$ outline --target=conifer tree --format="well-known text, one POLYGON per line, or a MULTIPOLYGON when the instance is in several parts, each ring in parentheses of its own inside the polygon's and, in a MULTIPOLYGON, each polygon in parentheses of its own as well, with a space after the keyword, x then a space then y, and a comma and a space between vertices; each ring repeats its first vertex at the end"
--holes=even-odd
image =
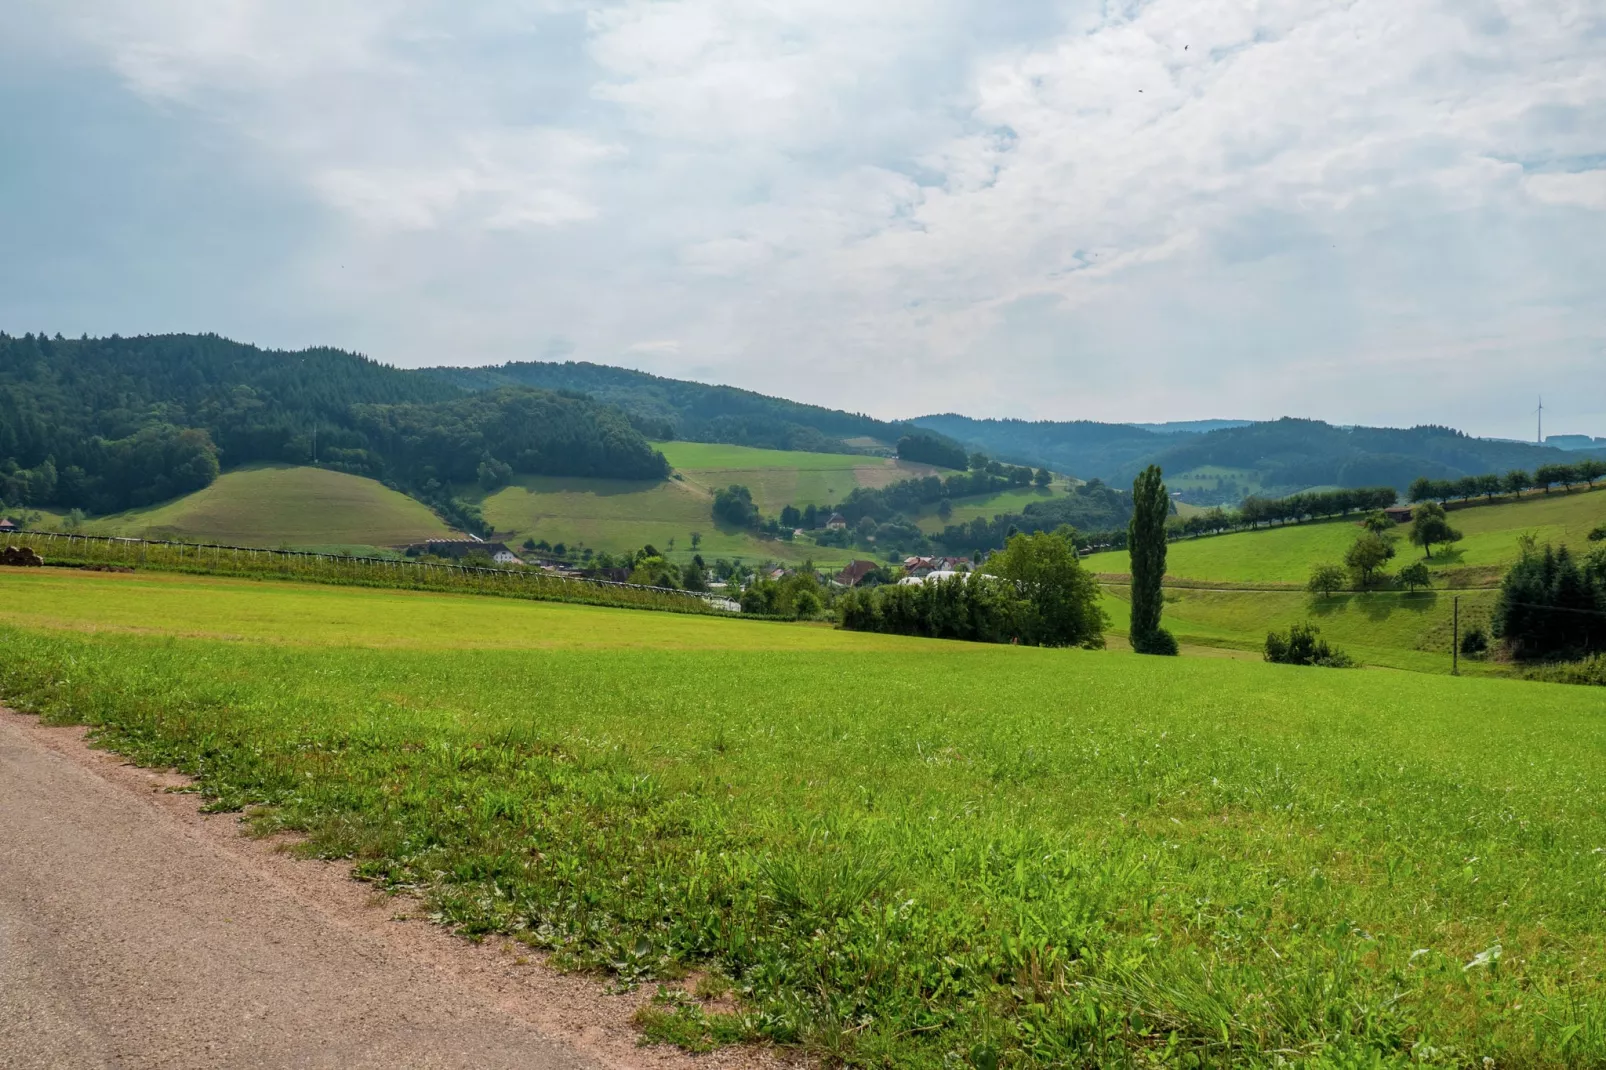
POLYGON ((1163 603, 1161 586, 1166 564, 1166 521, 1169 514, 1170 502, 1159 466, 1151 465, 1138 476, 1133 485, 1133 514, 1129 525, 1128 540, 1131 562, 1131 602, 1130 639, 1133 649, 1139 653, 1174 655, 1178 652, 1174 637, 1159 626, 1163 603))

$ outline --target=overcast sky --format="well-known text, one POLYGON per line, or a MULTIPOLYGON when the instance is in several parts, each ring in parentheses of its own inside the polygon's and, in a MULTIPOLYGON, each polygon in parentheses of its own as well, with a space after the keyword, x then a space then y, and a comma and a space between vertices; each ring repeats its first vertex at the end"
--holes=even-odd
POLYGON ((1544 390, 1548 432, 1606 433, 1606 0, 1071 0, 701 0, 413 2, 409 0, 0 0, 0 329, 94 334, 208 330, 274 347, 332 344, 404 366, 569 358, 619 364, 895 417, 950 409, 978 416, 1118 420, 1311 416, 1343 423, 1446 423, 1484 434, 1532 437, 1534 396, 1544 390))

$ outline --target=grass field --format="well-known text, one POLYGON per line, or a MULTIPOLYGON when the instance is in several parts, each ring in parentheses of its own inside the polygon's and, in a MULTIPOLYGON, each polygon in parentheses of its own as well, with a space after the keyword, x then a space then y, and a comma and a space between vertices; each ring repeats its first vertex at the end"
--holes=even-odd
POLYGON ((247 546, 338 547, 362 548, 395 545, 454 534, 428 507, 371 479, 310 467, 263 465, 238 469, 221 475, 210 487, 166 503, 93 520, 84 530, 94 533, 159 538, 181 538, 247 546))
POLYGON ((952 513, 946 520, 938 515, 935 506, 923 510, 916 524, 928 534, 938 533, 949 525, 969 523, 973 519, 980 518, 989 521, 999 514, 1010 513, 1021 513, 1027 505, 1065 495, 1063 484, 1046 488, 1017 488, 992 494, 956 499, 952 502, 952 513))
POLYGON ((758 538, 746 532, 718 528, 710 517, 713 491, 735 483, 748 486, 763 515, 774 516, 787 504, 802 506, 840 501, 858 486, 876 487, 940 470, 872 456, 777 451, 719 444, 670 442, 653 444, 664 453, 680 478, 658 483, 554 477, 521 477, 512 485, 482 499, 486 521, 516 543, 528 538, 615 552, 635 549, 649 543, 666 552, 674 539, 672 558, 683 560, 691 558, 690 532, 702 533, 700 551, 705 558, 732 557, 750 562, 768 559, 798 563, 810 558, 820 565, 840 565, 863 553, 758 538))
POLYGON ((701 532, 700 553, 708 560, 726 556, 751 561, 770 559, 800 562, 811 557, 821 565, 848 561, 848 551, 759 538, 748 532, 717 526, 711 516, 712 492, 688 480, 624 481, 553 477, 520 477, 511 485, 483 498, 480 504, 486 521, 517 545, 527 538, 618 553, 651 544, 679 561, 692 557, 691 532, 701 532))
POLYGON ((1230 660, 953 644, 788 625, 436 595, 183 578, 0 571, 0 692, 18 706, 93 725, 100 741, 146 763, 184 768, 225 808, 252 806, 257 828, 304 833, 309 854, 352 859, 364 878, 426 895, 438 919, 470 933, 500 931, 634 981, 704 971, 703 990, 727 980, 739 1007, 727 1015, 670 992, 641 1020, 650 1035, 697 1046, 728 1039, 768 1039, 856 1065, 923 1068, 1064 1065, 1586 1066, 1606 1063, 1606 824, 1596 790, 1606 746, 1597 689, 1395 672, 1301 669, 1230 660))
MULTIPOLYGON (((1533 495, 1520 500, 1452 509, 1450 522, 1464 533, 1464 540, 1447 549, 1440 546, 1426 563, 1443 579, 1446 574, 1462 583, 1496 583, 1502 570, 1516 560, 1518 536, 1531 531, 1542 542, 1567 543, 1575 549, 1583 548, 1589 530, 1606 521, 1606 487, 1597 490, 1533 495)), ((1176 542, 1168 548, 1167 575, 1180 580, 1304 585, 1314 564, 1339 561, 1358 533, 1356 518, 1291 525, 1176 542)), ((1129 557, 1122 552, 1096 555, 1088 559, 1089 567, 1100 573, 1126 575, 1130 569, 1129 557)), ((1394 567, 1422 557, 1422 552, 1407 542, 1408 527, 1402 525, 1397 531, 1400 541, 1394 567)))
POLYGON ((764 515, 777 515, 785 505, 834 504, 859 487, 882 487, 899 480, 943 473, 947 470, 880 457, 770 450, 728 445, 680 442, 654 443, 686 481, 709 492, 736 483, 750 488, 755 501, 764 515))

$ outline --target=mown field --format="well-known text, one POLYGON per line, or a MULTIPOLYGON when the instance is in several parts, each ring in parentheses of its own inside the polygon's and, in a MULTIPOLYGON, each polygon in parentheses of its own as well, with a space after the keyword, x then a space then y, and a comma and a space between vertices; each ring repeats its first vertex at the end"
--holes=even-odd
MULTIPOLYGON (((1517 559, 1517 537, 1530 532, 1542 543, 1567 543, 1576 550, 1586 545, 1587 532, 1606 521, 1606 487, 1595 490, 1529 495, 1519 500, 1451 509, 1450 522, 1464 533, 1463 540, 1448 548, 1436 547, 1430 560, 1407 541, 1408 526, 1398 527, 1399 553, 1391 567, 1423 558, 1433 572, 1458 583, 1496 583, 1502 570, 1517 559)), ((1176 542, 1168 549, 1167 576, 1187 581, 1304 585, 1315 563, 1338 563, 1358 533, 1357 518, 1304 523, 1176 542)), ((1088 559, 1089 566, 1101 574, 1126 575, 1131 567, 1126 553, 1101 553, 1088 559)))
POLYGON ((425 505, 374 480, 311 467, 261 464, 224 473, 210 487, 159 505, 93 520, 85 530, 98 534, 125 535, 159 539, 174 538, 264 547, 368 549, 454 535, 451 530, 425 505))
POLYGON ((978 518, 990 521, 997 515, 1008 513, 1021 513, 1027 505, 1063 496, 1066 491, 1063 483, 1044 488, 1016 488, 995 493, 954 499, 950 516, 946 518, 940 517, 935 506, 924 509, 915 523, 928 534, 940 533, 946 526, 967 523, 978 518))
POLYGON ((709 492, 735 483, 749 487, 756 503, 765 515, 777 515, 785 505, 835 504, 859 487, 881 487, 897 481, 947 472, 933 466, 874 456, 781 451, 729 445, 682 442, 653 443, 686 481, 709 492))
POLYGON ((654 444, 674 466, 677 478, 657 483, 559 477, 524 477, 480 501, 487 522, 516 544, 527 538, 618 553, 651 544, 679 561, 692 557, 691 532, 701 534, 700 551, 705 558, 732 557, 752 562, 767 559, 797 563, 810 559, 821 565, 838 566, 863 553, 763 538, 715 524, 710 513, 714 490, 734 484, 747 485, 764 516, 777 515, 784 506, 836 503, 860 486, 875 487, 940 470, 881 457, 770 450, 719 444, 671 442, 654 444))
POLYGON ((1596 689, 1398 672, 1301 669, 1244 661, 953 644, 788 625, 443 595, 185 578, 0 570, 0 692, 14 705, 94 726, 98 740, 141 761, 190 771, 223 808, 249 807, 257 829, 300 831, 310 854, 351 860, 363 878, 426 896, 439 919, 468 933, 503 932, 630 981, 702 975, 701 992, 732 986, 734 1014, 669 994, 642 1021, 648 1035, 697 1046, 730 1039, 767 1039, 855 1065, 926 1067, 1073 1065, 1585 1066, 1606 1063, 1606 820, 1597 797, 1606 726, 1596 689))

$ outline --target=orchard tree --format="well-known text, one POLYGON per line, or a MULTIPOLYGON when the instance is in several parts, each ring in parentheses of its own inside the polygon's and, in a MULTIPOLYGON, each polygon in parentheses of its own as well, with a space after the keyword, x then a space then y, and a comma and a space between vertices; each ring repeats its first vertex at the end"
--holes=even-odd
POLYGON ((1507 472, 1502 478, 1502 487, 1509 495, 1518 496, 1533 485, 1533 478, 1526 470, 1514 469, 1507 472))
POLYGON ((1166 528, 1171 505, 1159 466, 1150 465, 1136 479, 1133 486, 1133 512, 1128 531, 1128 545, 1131 561, 1131 597, 1130 642, 1137 653, 1174 655, 1178 652, 1175 638, 1159 625, 1164 601, 1161 586, 1165 570, 1167 549, 1166 528))
POLYGON ((1308 591, 1328 597, 1343 587, 1347 580, 1345 570, 1337 564, 1321 564, 1313 569, 1307 587, 1308 591))
POLYGON ((1435 503, 1426 503, 1415 508, 1410 536, 1412 544, 1423 547, 1427 557, 1431 557, 1431 547, 1435 544, 1447 544, 1457 541, 1462 537, 1461 532, 1451 526, 1443 507, 1435 503))
POLYGON ((1363 532, 1345 554, 1345 563, 1357 576, 1360 586, 1369 586, 1378 570, 1395 555, 1395 550, 1392 541, 1372 532, 1363 532))
POLYGON ((1414 593, 1416 589, 1429 587, 1431 583, 1431 575, 1425 563, 1419 561, 1401 569, 1397 576, 1398 581, 1410 591, 1414 593))

